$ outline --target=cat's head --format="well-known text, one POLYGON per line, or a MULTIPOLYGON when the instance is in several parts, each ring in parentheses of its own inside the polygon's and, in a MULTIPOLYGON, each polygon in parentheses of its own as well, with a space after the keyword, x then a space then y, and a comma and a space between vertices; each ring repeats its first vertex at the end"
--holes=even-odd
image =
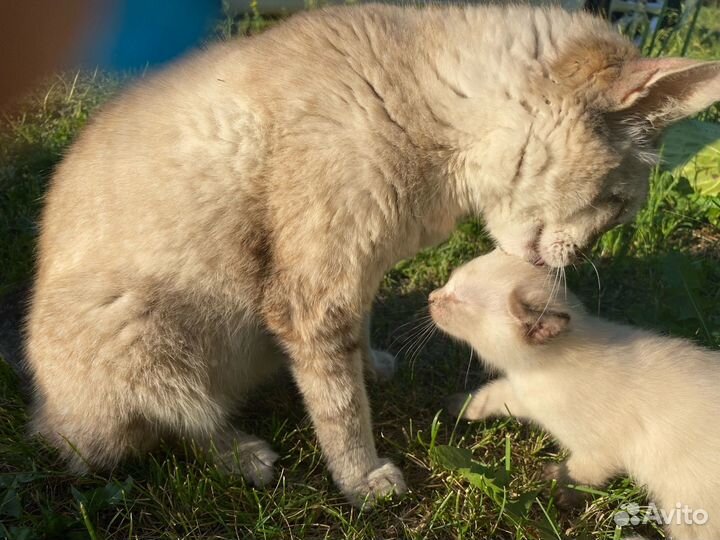
POLYGON ((501 249, 531 262, 559 267, 568 265, 605 230, 632 219, 646 199, 650 172, 657 159, 660 134, 663 128, 680 119, 701 111, 720 99, 720 62, 705 62, 676 58, 645 59, 638 57, 634 48, 620 36, 583 38, 564 47, 568 52, 555 60, 547 74, 534 83, 536 91, 529 92, 521 110, 508 120, 507 141, 500 141, 512 156, 503 166, 513 168, 498 195, 482 207, 488 229, 501 249))
POLYGON ((554 272, 547 268, 538 267, 511 255, 495 250, 489 254, 479 257, 456 269, 445 286, 432 292, 429 298, 430 313, 436 325, 448 334, 472 345, 482 357, 494 364, 496 359, 525 354, 529 348, 546 345, 571 329, 574 319, 585 311, 571 292, 559 291, 559 283, 553 279, 554 272))

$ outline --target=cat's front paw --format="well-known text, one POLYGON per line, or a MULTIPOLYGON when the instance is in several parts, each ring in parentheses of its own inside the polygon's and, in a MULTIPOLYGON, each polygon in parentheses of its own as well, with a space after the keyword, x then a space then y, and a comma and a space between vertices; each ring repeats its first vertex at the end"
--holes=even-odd
POLYGON ((389 352, 373 349, 371 351, 371 368, 374 375, 379 381, 386 381, 392 379, 395 374, 397 366, 397 362, 395 356, 389 352))
POLYGON ((366 509, 371 507, 379 500, 395 494, 399 495, 405 493, 407 489, 401 470, 395 465, 387 459, 381 459, 378 466, 365 475, 365 477, 348 485, 341 487, 352 504, 361 508, 366 509))

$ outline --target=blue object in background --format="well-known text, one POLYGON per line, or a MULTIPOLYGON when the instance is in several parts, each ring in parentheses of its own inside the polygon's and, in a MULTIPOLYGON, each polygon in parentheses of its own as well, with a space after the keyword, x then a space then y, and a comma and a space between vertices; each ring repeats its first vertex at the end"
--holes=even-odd
POLYGON ((221 0, 117 0, 103 2, 103 11, 97 25, 89 29, 79 51, 81 64, 91 68, 98 66, 103 69, 118 70, 136 69, 165 62, 201 43, 211 30, 221 15, 221 0))

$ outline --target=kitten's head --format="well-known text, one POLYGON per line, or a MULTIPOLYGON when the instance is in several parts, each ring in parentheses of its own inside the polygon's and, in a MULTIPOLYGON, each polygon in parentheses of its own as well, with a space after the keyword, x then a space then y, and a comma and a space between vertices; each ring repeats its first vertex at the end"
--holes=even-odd
POLYGON ((595 33, 589 32, 565 44, 546 75, 531 83, 522 110, 507 120, 513 128, 507 130, 507 140, 501 142, 508 151, 505 167, 513 166, 511 177, 495 199, 489 199, 483 210, 488 228, 501 249, 531 262, 558 267, 569 265, 600 233, 618 224, 629 221, 643 204, 647 194, 649 174, 658 153, 658 138, 662 129, 673 122, 702 110, 720 99, 720 62, 703 62, 676 58, 642 59, 625 39, 608 31, 603 33, 595 27, 595 33))
POLYGON ((472 345, 483 358, 494 363, 495 358, 502 360, 516 352, 523 353, 529 347, 537 347, 548 343, 569 331, 573 323, 572 319, 582 312, 578 301, 570 292, 559 294, 551 277, 553 272, 546 268, 540 268, 518 258, 496 250, 489 254, 479 257, 456 269, 445 286, 432 292, 429 297, 430 313, 437 326, 447 333, 472 345))

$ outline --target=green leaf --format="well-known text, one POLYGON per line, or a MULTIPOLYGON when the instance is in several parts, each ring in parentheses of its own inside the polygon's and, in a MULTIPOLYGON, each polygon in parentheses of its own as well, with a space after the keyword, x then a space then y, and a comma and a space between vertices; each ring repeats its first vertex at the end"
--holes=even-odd
POLYGON ((15 518, 19 518, 22 511, 22 507, 20 498, 14 486, 12 486, 6 490, 0 502, 0 515, 9 516, 15 518))
POLYGON ((437 445, 431 449, 430 454, 432 459, 438 464, 448 469, 453 471, 464 468, 468 469, 473 465, 472 452, 468 449, 461 448, 445 445, 437 445))
POLYGON ((128 477, 124 482, 112 482, 102 487, 91 490, 83 493, 71 486, 72 495, 75 499, 85 510, 88 514, 92 515, 100 511, 109 506, 113 506, 121 502, 131 489, 133 485, 133 481, 132 477, 128 477))
POLYGON ((0 537, 9 540, 35 540, 38 536, 32 529, 24 527, 10 527, 10 529, 5 529, 0 523, 0 534, 3 534, 0 537))
POLYGON ((668 128, 663 138, 663 160, 666 168, 672 171, 675 176, 682 176, 687 178, 695 191, 706 196, 720 196, 720 124, 704 122, 697 120, 686 120, 668 128))
POLYGON ((711 343, 714 339, 703 313, 707 313, 703 305, 703 297, 700 293, 702 286, 700 273, 693 265, 688 257, 678 253, 670 253, 663 263, 663 270, 665 281, 672 287, 669 300, 672 307, 675 321, 697 320, 711 343))
MULTIPOLYGON (((24 473, 4 474, 0 475, 0 488, 8 488, 12 486, 29 483, 47 478, 47 474, 31 472, 29 473, 24 473)), ((0 359, 0 369, 6 365, 0 359)))

